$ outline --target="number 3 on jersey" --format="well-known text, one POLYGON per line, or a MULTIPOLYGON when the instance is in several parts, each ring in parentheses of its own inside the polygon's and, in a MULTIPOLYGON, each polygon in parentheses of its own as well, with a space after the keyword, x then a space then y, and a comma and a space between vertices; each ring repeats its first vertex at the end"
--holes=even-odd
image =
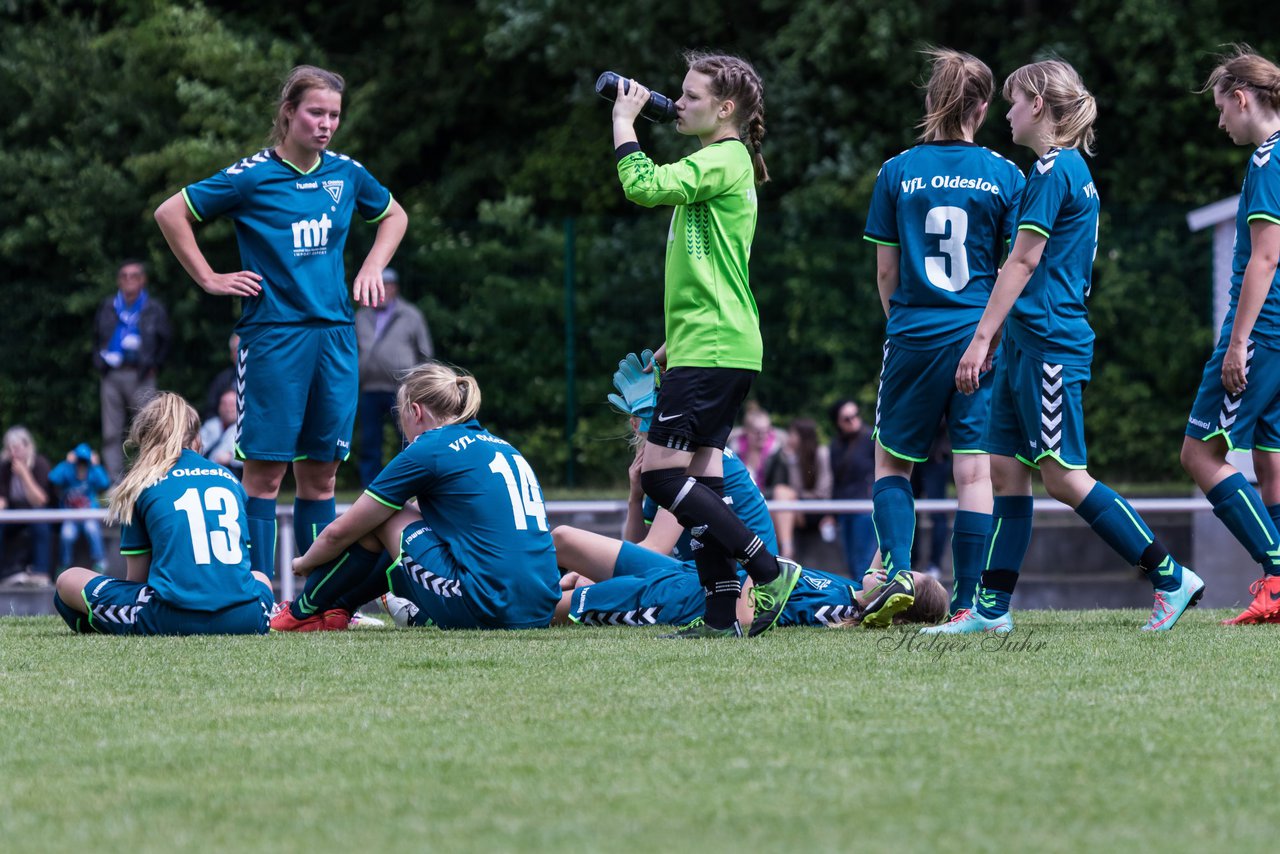
POLYGON ((202 504, 200 491, 195 488, 187 489, 174 504, 175 509, 183 511, 187 517, 190 529, 194 562, 199 565, 210 565, 214 556, 221 564, 236 565, 241 563, 243 557, 240 541, 239 506, 233 493, 224 487, 213 486, 205 490, 202 504), (219 514, 215 530, 208 530, 204 513, 205 509, 219 514))
POLYGON ((940 289, 951 292, 959 292, 967 286, 970 276, 967 252, 964 245, 968 229, 968 217, 966 209, 950 206, 940 206, 929 209, 925 218, 925 230, 927 234, 940 236, 938 247, 942 255, 927 255, 924 260, 926 274, 931 284, 940 289))
POLYGON ((528 518, 532 517, 536 521, 538 530, 544 532, 548 531, 546 512, 540 487, 532 469, 522 456, 516 455, 512 457, 520 481, 517 486, 516 476, 507 457, 500 453, 496 453, 489 466, 490 471, 501 476, 505 483, 510 501, 516 530, 528 530, 528 518))

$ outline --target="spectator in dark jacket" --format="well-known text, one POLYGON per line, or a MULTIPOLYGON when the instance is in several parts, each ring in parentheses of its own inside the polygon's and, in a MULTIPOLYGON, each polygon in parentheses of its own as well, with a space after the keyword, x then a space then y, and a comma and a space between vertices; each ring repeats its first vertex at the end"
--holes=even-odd
MULTIPOLYGON (((855 401, 847 399, 836 403, 831 410, 834 433, 829 446, 832 472, 832 498, 838 500, 870 499, 874 479, 874 442, 872 431, 862 419, 859 405, 855 401)), ((877 543, 870 513, 838 515, 838 526, 849 572, 852 578, 861 578, 876 551, 877 543)))
POLYGON ((127 259, 117 270, 117 293, 102 302, 95 318, 94 362, 101 375, 100 388, 104 464, 113 480, 118 480, 123 470, 122 443, 132 414, 154 394, 156 373, 162 367, 168 352, 171 335, 169 319, 163 305, 146 292, 147 276, 144 262, 127 259))
POLYGON ((398 273, 388 266, 382 273, 387 297, 380 307, 358 309, 355 322, 358 347, 360 392, 358 414, 361 426, 361 435, 359 466, 362 483, 366 487, 382 469, 382 453, 385 425, 389 421, 399 429, 392 415, 400 375, 433 356, 433 346, 424 317, 419 309, 409 301, 400 298, 398 273))

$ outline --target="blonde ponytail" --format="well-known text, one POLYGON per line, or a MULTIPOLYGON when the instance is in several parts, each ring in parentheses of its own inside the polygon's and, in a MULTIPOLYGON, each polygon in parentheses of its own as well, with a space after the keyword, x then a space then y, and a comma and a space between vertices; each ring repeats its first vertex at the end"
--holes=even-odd
POLYGON ((134 419, 125 443, 125 453, 135 458, 120 483, 110 493, 107 521, 127 525, 132 523, 137 500, 145 489, 161 480, 177 461, 183 450, 194 445, 200 426, 199 414, 181 396, 168 392, 160 392, 138 412, 134 419))
POLYGON ((972 55, 951 49, 933 47, 922 51, 931 60, 932 68, 926 91, 927 112, 918 125, 921 130, 919 140, 923 142, 964 139, 966 126, 971 130, 976 130, 981 110, 989 104, 994 92, 994 77, 989 67, 972 55))
POLYGON ((1028 97, 1041 97, 1052 125, 1051 144, 1058 147, 1078 149, 1089 156, 1094 154, 1095 135, 1093 125, 1097 117, 1097 107, 1093 96, 1085 87, 1079 74, 1071 65, 1062 60, 1053 59, 1026 65, 1018 69, 1005 80, 1002 91, 1003 96, 1010 101, 1018 90, 1028 97))
POLYGON ((477 380, 471 375, 459 372, 439 362, 427 362, 410 369, 401 378, 401 383, 397 393, 397 406, 402 412, 412 403, 418 403, 444 425, 464 422, 477 417, 481 403, 481 392, 477 380))

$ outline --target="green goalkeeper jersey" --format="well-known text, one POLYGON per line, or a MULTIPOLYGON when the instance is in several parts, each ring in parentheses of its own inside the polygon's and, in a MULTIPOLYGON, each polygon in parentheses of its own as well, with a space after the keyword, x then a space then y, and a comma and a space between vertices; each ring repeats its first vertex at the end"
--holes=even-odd
POLYGON ((664 308, 668 367, 710 367, 761 370, 762 352, 758 309, 750 288, 748 264, 757 218, 757 201, 752 160, 745 146, 735 138, 709 145, 673 164, 658 166, 634 144, 619 148, 618 174, 627 199, 647 207, 670 205, 675 207, 669 231, 666 253, 664 308))

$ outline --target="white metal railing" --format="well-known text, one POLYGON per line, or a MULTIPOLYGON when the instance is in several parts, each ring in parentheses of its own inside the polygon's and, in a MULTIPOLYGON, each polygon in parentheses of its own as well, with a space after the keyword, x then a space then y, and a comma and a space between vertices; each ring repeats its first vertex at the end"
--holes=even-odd
MULTIPOLYGON (((105 519, 105 509, 70 509, 53 508, 38 510, 0 510, 0 524, 57 523, 67 520, 105 519)), ((873 505, 871 500, 798 500, 769 502, 770 510, 790 510, 827 514, 870 513, 873 505)), ((624 500, 568 500, 545 502, 548 516, 568 516, 580 514, 618 515, 626 513, 628 502, 624 500)), ((1150 498, 1130 500, 1130 504, 1140 513, 1192 513, 1208 511, 1212 507, 1204 497, 1183 498, 1150 498)), ((295 549, 293 537, 277 537, 276 573, 281 599, 292 599, 296 591, 296 579, 291 570, 295 549)), ((915 510, 921 513, 954 512, 957 507, 956 499, 922 499, 915 502, 915 510)), ((1036 513, 1058 513, 1072 511, 1070 507, 1048 498, 1037 498, 1033 504, 1036 513)), ((277 523, 282 527, 291 525, 293 512, 291 504, 277 507, 277 523)), ((337 507, 339 513, 345 512, 351 505, 344 504, 337 507)))

